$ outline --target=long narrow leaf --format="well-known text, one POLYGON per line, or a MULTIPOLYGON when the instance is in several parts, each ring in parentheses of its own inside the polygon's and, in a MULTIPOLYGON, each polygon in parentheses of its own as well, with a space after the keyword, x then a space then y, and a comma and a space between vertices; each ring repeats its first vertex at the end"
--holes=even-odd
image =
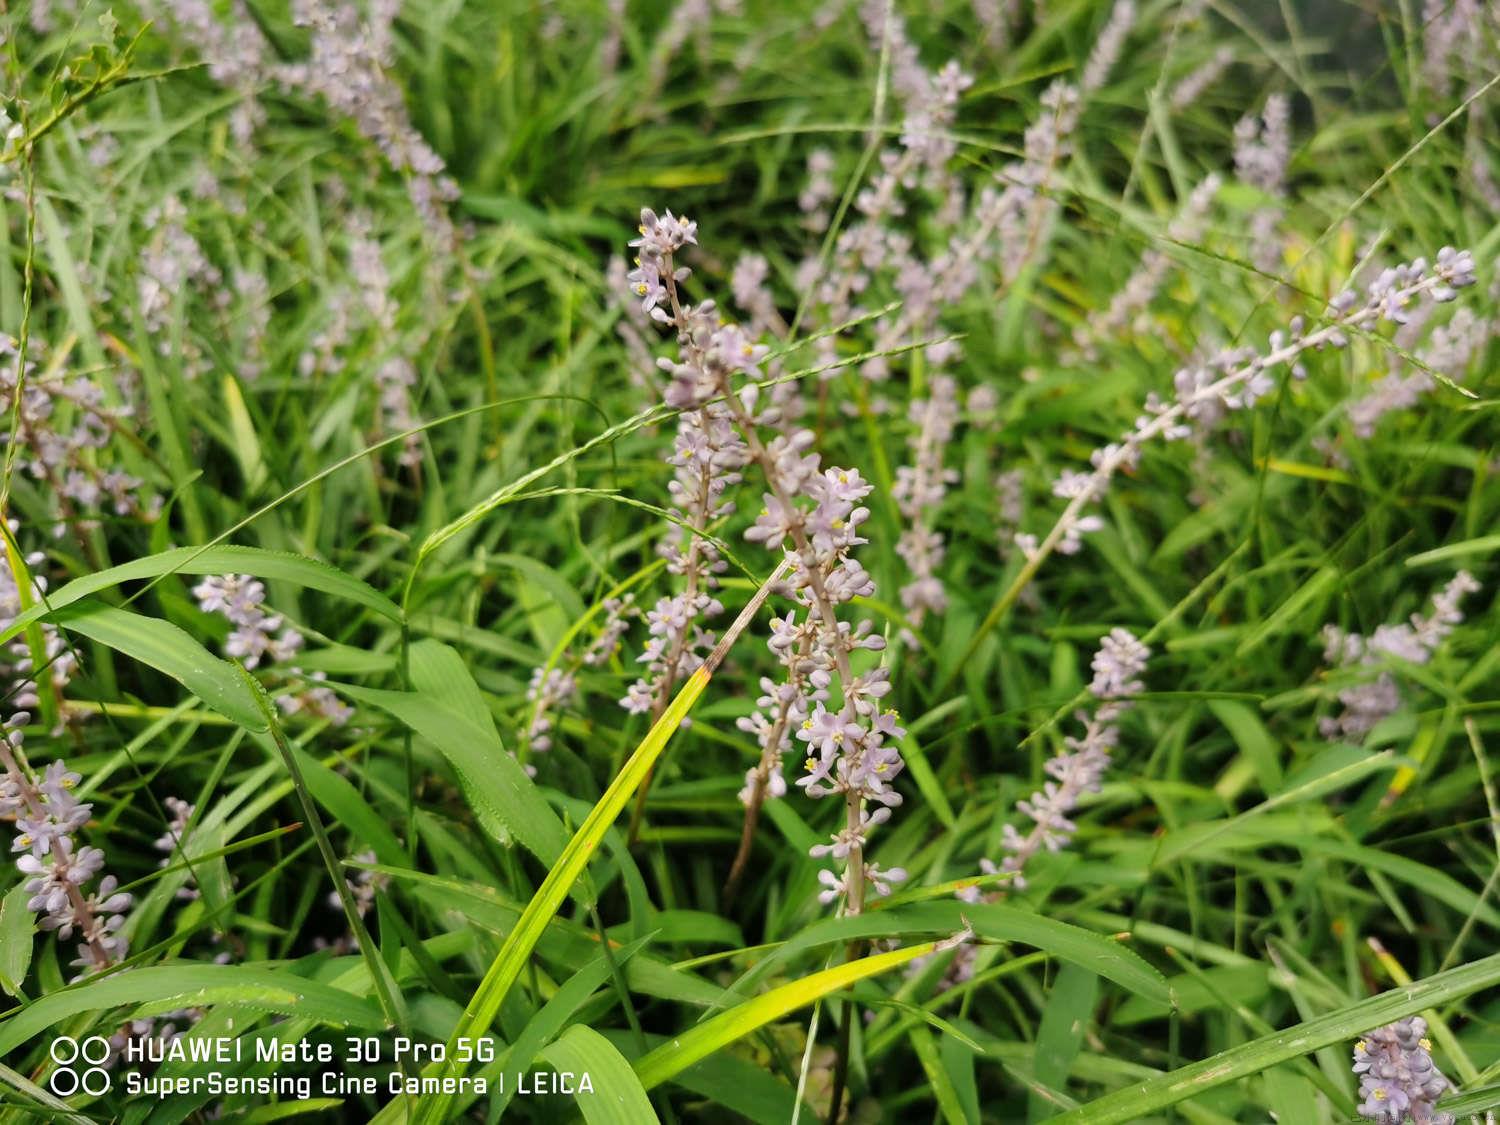
POLYGON ((264 732, 269 726, 235 665, 210 654, 184 630, 169 622, 90 602, 79 602, 51 615, 58 625, 69 631, 83 635, 170 676, 219 713, 250 730, 264 732))
POLYGON ((198 575, 244 573, 314 589, 369 608, 394 621, 401 620, 401 611, 391 600, 363 582, 321 561, 288 553, 247 546, 220 546, 176 548, 80 577, 47 594, 46 603, 21 614, 0 631, 0 645, 9 641, 30 623, 93 594, 133 580, 156 578, 170 574, 198 575))
POLYGON ((616 1048, 599 1033, 581 1024, 575 1024, 541 1053, 557 1072, 574 1074, 576 1083, 581 1075, 588 1076, 592 1091, 575 1093, 574 1099, 588 1125, 643 1125, 659 1121, 640 1081, 616 1048))
POLYGON ((525 772, 522 766, 506 753, 493 727, 482 727, 468 716, 418 693, 365 688, 329 681, 328 685, 350 698, 388 712, 421 737, 436 746, 456 772, 473 808, 491 830, 512 835, 544 863, 552 864, 562 851, 566 836, 562 824, 525 772))
MULTIPOLYGON (((662 716, 655 722, 558 858, 500 949, 458 1023, 449 1044, 446 1063, 427 1068, 429 1073, 458 1079, 466 1072, 467 1064, 458 1061, 457 1041, 482 1037, 492 1025, 511 986, 519 976, 541 936, 623 808, 650 773, 660 755, 706 687, 714 671, 789 566, 785 559, 760 587, 722 637, 706 661, 688 677, 662 716)), ((414 1117, 422 1125, 446 1121, 454 1095, 440 1092, 421 1096, 414 1117)))
POLYGON ((205 1007, 221 1004, 309 1019, 321 1024, 378 1029, 386 1022, 376 1006, 330 985, 261 966, 182 963, 131 969, 46 995, 20 1010, 0 1027, 0 1055, 6 1055, 36 1035, 56 1027, 77 1013, 149 1003, 159 1013, 182 1007, 205 1007))
POLYGON ((1052 1120, 1052 1125, 1112 1125, 1136 1120, 1214 1088, 1328 1046, 1350 1040, 1371 1029, 1469 995, 1500 982, 1500 953, 1397 989, 1238 1046, 1203 1060, 1104 1096, 1052 1120))
MULTIPOLYGON (((449 1061, 437 1069, 441 1076, 458 1078, 467 1068, 456 1060, 458 1040, 473 1040, 485 1034, 497 1016, 503 1000, 522 971, 543 932, 600 845, 604 837, 709 682, 709 671, 706 665, 690 676, 659 720, 657 720, 567 846, 520 917, 470 1001, 454 1033, 447 1056, 449 1061)), ((423 1125, 446 1121, 452 1094, 424 1094, 416 1109, 415 1120, 423 1125)))
POLYGON ((688 1031, 670 1039, 636 1063, 636 1072, 645 1088, 651 1089, 698 1061, 783 1016, 847 986, 953 946, 953 939, 945 939, 858 959, 813 974, 774 989, 693 1027, 688 1031))

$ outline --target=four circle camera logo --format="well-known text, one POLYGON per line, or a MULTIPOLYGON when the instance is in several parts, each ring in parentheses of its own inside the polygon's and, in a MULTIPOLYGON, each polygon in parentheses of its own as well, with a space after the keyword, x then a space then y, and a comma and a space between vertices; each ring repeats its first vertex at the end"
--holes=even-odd
POLYGON ((110 1089, 112 1081, 110 1073, 102 1065, 109 1056, 111 1046, 103 1036, 93 1035, 80 1040, 64 1035, 54 1039, 49 1049, 50 1056, 57 1066, 48 1079, 48 1086, 55 1095, 68 1097, 81 1089, 86 1094, 94 1096, 102 1095, 110 1089))

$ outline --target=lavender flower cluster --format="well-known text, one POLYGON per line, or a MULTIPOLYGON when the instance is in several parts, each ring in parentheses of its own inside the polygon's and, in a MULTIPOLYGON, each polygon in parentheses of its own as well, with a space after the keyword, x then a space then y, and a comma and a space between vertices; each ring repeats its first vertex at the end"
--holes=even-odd
POLYGON ((1432 1044, 1426 1036, 1427 1024, 1421 1016, 1412 1016, 1373 1030, 1359 1040, 1353 1050, 1353 1071, 1360 1078, 1358 1114, 1381 1125, 1453 1125, 1454 1115, 1434 1110, 1435 1102, 1453 1086, 1435 1065, 1431 1057, 1432 1044))
MULTIPOLYGON (((268 612, 264 605, 266 591, 263 582, 249 575, 207 576, 191 590, 201 610, 223 616, 235 626, 225 642, 224 653, 242 661, 247 668, 254 669, 266 658, 272 663, 287 664, 304 647, 305 640, 301 633, 285 623, 284 615, 268 612)), ((335 725, 344 725, 354 712, 328 688, 314 685, 285 692, 275 699, 279 708, 287 715, 303 713, 328 719, 335 725)), ((285 670, 291 677, 303 676, 300 669, 290 665, 285 670)), ((314 681, 325 678, 323 673, 314 672, 307 677, 314 681)))
MULTIPOLYGON (((187 839, 188 827, 196 810, 195 805, 175 796, 167 796, 163 803, 172 815, 165 832, 153 842, 153 847, 164 854, 158 865, 165 868, 182 858, 187 839)), ((190 873, 187 882, 176 891, 175 898, 185 901, 195 900, 201 896, 190 873)))
POLYGON ((949 375, 937 375, 932 378, 928 397, 913 399, 910 408, 912 464, 899 467, 892 492, 902 516, 908 521, 895 548, 914 578, 899 590, 910 628, 920 630, 928 613, 941 614, 947 608, 947 594, 938 572, 945 557, 944 537, 932 527, 949 486, 958 480, 958 471, 944 467, 944 454, 952 439, 959 417, 956 381, 949 375))
MULTIPOLYGON (((582 667, 601 667, 613 658, 632 619, 638 613, 633 594, 627 593, 617 598, 607 598, 603 604, 604 621, 588 646, 575 657, 572 652, 565 653, 560 666, 538 665, 533 671, 525 696, 530 712, 524 733, 523 746, 530 753, 544 753, 552 749, 553 714, 576 699, 579 689, 577 674, 582 667)), ((535 768, 527 764, 528 773, 535 774, 535 768)))
MULTIPOLYGON (((879 700, 891 690, 886 668, 853 673, 850 656, 860 650, 880 651, 886 642, 863 621, 855 626, 838 618, 839 607, 874 593, 874 583, 852 552, 866 541, 858 532, 871 513, 860 503, 872 489, 856 470, 823 466, 810 430, 777 428, 769 442, 761 439, 760 426, 780 427, 786 420, 773 401, 757 413, 759 388, 732 385, 731 378, 757 375, 767 352, 735 324, 719 322, 713 302, 686 305, 677 286, 690 274, 675 257, 696 239, 696 223, 642 211, 637 267, 628 277, 647 314, 677 331, 678 359, 657 361, 670 378, 664 401, 682 410, 688 435, 680 434, 674 453, 674 502, 689 521, 726 515, 723 487, 752 461, 759 467, 768 490, 746 538, 787 556, 793 568, 787 586, 797 608, 773 622, 769 646, 788 673, 784 684, 766 683, 759 711, 741 724, 761 741, 762 761, 749 773, 743 797, 749 810, 785 785, 773 779, 793 729, 808 748, 805 775, 796 782, 812 797, 838 795, 845 801, 845 827, 814 854, 844 860, 844 873, 821 872, 825 902, 843 894, 848 912, 861 911, 867 884, 883 894, 905 874, 864 863, 869 829, 885 821, 902 796, 890 785, 904 767, 895 743, 905 734, 892 711, 881 712, 879 700), (839 694, 836 710, 829 708, 835 684, 839 694)), ((689 623, 718 604, 705 590, 718 554, 695 551, 691 542, 670 544, 669 569, 687 576, 687 593, 663 600, 646 616, 654 637, 645 654, 653 664, 693 655, 703 645, 680 642, 689 623)), ((634 705, 645 702, 646 692, 637 690, 634 705)))
POLYGON ((266 113, 257 96, 259 87, 264 81, 273 49, 242 0, 232 0, 229 9, 233 19, 228 23, 222 22, 209 0, 150 0, 144 8, 158 20, 165 15, 207 64, 209 76, 216 82, 238 93, 240 98, 230 115, 231 132, 239 144, 248 145, 257 129, 265 122, 266 113))
MULTIPOLYGON (((1017 810, 1032 821, 1032 828, 1024 833, 1010 823, 1002 828, 1002 847, 1008 853, 998 866, 986 856, 978 861, 983 876, 1008 875, 1007 885, 1016 890, 1026 889, 1025 867, 1041 851, 1057 852, 1067 846, 1077 829, 1071 815, 1085 794, 1099 791, 1119 738, 1118 720, 1132 705, 1132 698, 1145 688, 1141 678, 1151 651, 1127 630, 1115 627, 1102 640, 1090 663, 1094 674, 1088 690, 1097 702, 1092 711, 1079 710, 1074 717, 1083 727, 1081 735, 1066 737, 1067 752, 1049 760, 1044 768, 1050 779, 1028 798, 1017 802, 1017 810)), ((957 948, 937 986, 942 992, 972 978, 979 967, 981 947, 968 945, 957 948)), ((957 897, 964 902, 996 901, 1004 896, 1004 890, 985 892, 975 885, 958 890, 957 897)), ((928 958, 913 963, 912 974, 920 971, 928 958)))
POLYGON ((241 0, 228 4, 227 21, 203 0, 158 0, 147 7, 164 14, 208 65, 210 77, 241 95, 230 120, 238 142, 247 145, 266 116, 257 99, 262 88, 274 84, 287 91, 320 98, 349 121, 378 149, 391 168, 404 177, 409 198, 437 246, 449 249, 457 237, 446 207, 458 197, 457 185, 446 175, 444 162, 412 123, 399 85, 389 73, 394 57, 394 22, 400 8, 400 0, 376 0, 364 7, 335 0, 293 0, 293 21, 309 31, 309 54, 296 62, 273 62, 278 53, 241 0))
POLYGON ((379 0, 369 5, 365 16, 356 5, 325 0, 297 0, 293 4, 294 20, 311 31, 311 50, 306 60, 277 67, 276 78, 288 87, 321 97, 329 106, 346 117, 380 150, 393 170, 404 175, 409 198, 438 246, 451 247, 456 237, 446 206, 458 198, 458 187, 445 173, 445 164, 411 122, 400 87, 388 73, 394 50, 393 24, 400 7, 399 0, 379 0))
POLYGON ((634 682, 621 703, 628 711, 659 717, 669 703, 673 687, 699 667, 715 643, 715 635, 701 624, 721 613, 724 607, 713 592, 726 565, 708 531, 734 512, 735 505, 728 495, 751 456, 728 403, 717 400, 730 373, 755 371, 767 352, 735 325, 721 323, 711 300, 692 307, 681 303, 675 286, 692 272, 673 263, 673 256, 696 241, 696 224, 665 213, 661 219, 648 210, 642 213, 641 237, 630 244, 638 250, 637 266, 627 277, 645 312, 654 320, 678 328, 679 359, 660 359, 657 365, 670 377, 663 396, 668 405, 679 408, 678 429, 668 461, 673 468, 671 533, 657 546, 670 574, 683 580, 683 590, 661 598, 644 614, 650 639, 638 659, 647 666, 647 674, 634 682))
MULTIPOLYGON (((44 621, 37 624, 41 639, 40 652, 34 654, 25 636, 17 636, 0 653, 0 682, 7 688, 7 701, 11 706, 22 709, 38 708, 41 704, 35 659, 39 656, 45 664, 40 673, 46 675, 54 692, 60 695, 77 667, 76 655, 53 624, 44 621)), ((0 628, 9 628, 27 607, 44 595, 48 585, 45 574, 40 572, 47 558, 40 552, 28 552, 22 559, 31 577, 31 589, 25 590, 10 566, 0 566, 0 628)), ((12 537, 18 537, 22 528, 18 520, 7 521, 12 537)))
MULTIPOLYGON (((357 915, 363 920, 375 905, 377 897, 390 886, 390 876, 361 865, 345 882, 352 895, 357 915)), ((358 952, 360 946, 358 936, 351 930, 330 941, 323 938, 315 939, 314 945, 321 949, 328 949, 339 955, 348 955, 358 952)), ((374 865, 379 861, 375 851, 366 849, 354 855, 351 862, 363 865, 374 865)), ((342 912, 344 907, 343 900, 337 891, 331 891, 326 898, 327 907, 342 912)))
MULTIPOLYGON (((1332 666, 1380 668, 1391 657, 1419 665, 1428 663, 1440 645, 1465 618, 1459 604, 1466 595, 1477 592, 1481 585, 1467 571, 1459 571, 1432 599, 1432 611, 1429 615, 1413 614, 1407 623, 1380 626, 1368 637, 1349 633, 1332 624, 1324 627, 1325 660, 1332 666)), ((1339 715, 1320 719, 1319 727, 1323 737, 1361 743, 1378 722, 1399 710, 1402 700, 1396 677, 1390 671, 1380 670, 1373 680, 1341 690, 1337 695, 1343 709, 1339 715)))
POLYGON ((1081 735, 1066 737, 1067 752, 1050 759, 1045 766, 1049 779, 1031 798, 1018 802, 1017 808, 1034 823, 1032 828, 1024 833, 1007 823, 1001 842, 1007 854, 999 869, 1013 874, 1012 886, 1025 889, 1024 869, 1031 858, 1043 849, 1054 853, 1067 845, 1077 828, 1069 816, 1085 794, 1098 791, 1119 738, 1118 720, 1132 705, 1132 697, 1144 690, 1142 676, 1151 650, 1124 628, 1114 628, 1103 639, 1090 664, 1094 674, 1088 690, 1097 702, 1092 712, 1080 711, 1074 716, 1083 728, 1081 735))
MULTIPOLYGON (((158 340, 158 347, 165 355, 174 345, 169 328, 175 307, 190 287, 222 300, 229 295, 223 287, 223 275, 210 259, 199 241, 187 228, 187 207, 177 196, 170 196, 144 214, 144 226, 152 233, 141 255, 137 280, 137 305, 145 325, 158 340)), ((207 362, 201 350, 189 339, 182 342, 185 372, 190 378, 201 374, 207 362)))
POLYGON ((1169 100, 1173 109, 1180 112, 1195 104, 1209 88, 1214 85, 1234 61, 1233 50, 1228 47, 1221 47, 1211 56, 1180 80, 1174 87, 1169 100))
MULTIPOLYGON (((860 217, 840 231, 829 262, 809 256, 798 269, 797 290, 810 293, 816 325, 829 330, 864 313, 855 299, 879 285, 889 285, 903 301, 901 316, 882 328, 874 351, 881 352, 914 336, 977 278, 974 255, 991 252, 986 238, 975 239, 976 248, 964 252, 967 242, 955 233, 931 261, 925 260, 910 234, 887 224, 907 213, 906 195, 920 191, 940 200, 934 222, 944 232, 959 224, 967 207, 961 182, 948 168, 957 148, 950 135, 960 97, 974 80, 951 61, 934 75, 924 68, 900 18, 877 0, 862 5, 861 14, 873 44, 885 43, 891 58, 892 87, 905 109, 898 145, 880 153, 878 173, 857 195, 853 204, 860 217)), ((812 227, 824 226, 834 193, 832 158, 823 151, 809 157, 809 181, 799 201, 812 227)), ((830 365, 836 359, 833 335, 818 340, 817 362, 830 365)), ((861 369, 872 379, 886 379, 890 369, 878 354, 861 369)), ((941 363, 956 354, 955 347, 928 348, 929 360, 941 363)))
MULTIPOLYGON (((858 218, 840 232, 827 266, 817 257, 807 259, 797 273, 797 289, 810 293, 814 322, 827 330, 866 312, 855 300, 886 287, 901 301, 900 312, 878 322, 871 356, 860 369, 872 381, 890 378, 893 352, 926 338, 943 315, 980 281, 983 265, 998 256, 1001 279, 1013 280, 1039 253, 1061 204, 1053 188, 1067 158, 1083 100, 1105 85, 1137 15, 1131 0, 1115 3, 1077 82, 1056 81, 1041 95, 1042 113, 1024 135, 1022 157, 1000 170, 997 187, 985 187, 970 202, 961 179, 949 167, 957 150, 950 134, 959 100, 973 80, 951 61, 934 75, 925 69, 901 19, 885 4, 870 0, 860 9, 872 46, 889 54, 892 89, 906 111, 898 145, 880 153, 878 173, 855 197, 858 218), (895 225, 921 195, 937 202, 930 223, 895 225), (927 255, 905 228, 932 230, 936 249, 927 255)), ((902 554, 912 574, 902 597, 915 622, 942 609, 944 595, 934 570, 941 561, 941 541, 934 528, 915 519, 903 537, 902 554)), ((809 181, 799 202, 814 229, 822 229, 833 193, 832 158, 820 150, 809 157, 809 181)), ((961 354, 955 340, 936 340, 921 349, 927 364, 938 369, 961 354)), ((1165 268, 1166 259, 1145 261, 1132 299, 1148 299, 1165 268)), ((946 426, 945 385, 933 378, 932 419, 921 418, 914 441, 920 445, 928 420, 946 426)), ((836 359, 832 333, 818 340, 818 360, 832 375, 836 359)), ((929 486, 944 470, 929 463, 912 465, 913 475, 929 486)), ((929 515, 939 496, 904 503, 929 515)), ((889 409, 885 399, 876 395, 869 405, 877 412, 889 409)), ((1075 549, 1087 521, 1063 545, 1075 549)), ((1190 207, 1207 206, 1196 194, 1190 207)), ((1128 315, 1124 301, 1117 315, 1128 315)))
POLYGON ((92 805, 78 800, 73 792, 81 778, 60 759, 52 760, 38 778, 26 761, 22 742, 31 715, 19 710, 7 720, 0 735, 0 765, 5 770, 0 782, 0 817, 13 820, 17 833, 11 851, 22 853, 16 865, 27 879, 28 909, 41 914, 40 928, 56 932, 62 941, 77 937, 79 958, 72 963, 87 970, 99 969, 124 958, 129 944, 121 932, 132 898, 118 889, 118 879, 103 872, 105 857, 101 849, 76 843, 74 836, 90 820, 92 805), (91 893, 86 888, 98 878, 91 893))
POLYGON ((112 404, 99 384, 85 376, 37 368, 46 353, 35 340, 29 341, 24 373, 21 368, 19 341, 0 333, 0 414, 16 422, 0 435, 0 443, 18 442, 17 461, 24 471, 57 498, 62 518, 53 531, 60 535, 68 525, 79 531, 91 527, 102 510, 154 520, 163 501, 147 489, 144 481, 118 467, 104 468, 100 456, 119 432, 132 424, 133 409, 128 401, 129 383, 122 383, 112 404))
POLYGON ((1290 103, 1285 94, 1272 94, 1267 99, 1259 116, 1247 115, 1236 124, 1234 132, 1234 161, 1237 176, 1245 183, 1259 190, 1267 199, 1252 212, 1247 239, 1253 250, 1253 260, 1257 268, 1273 273, 1280 263, 1283 242, 1276 234, 1282 215, 1282 201, 1286 194, 1286 178, 1291 148, 1290 103))

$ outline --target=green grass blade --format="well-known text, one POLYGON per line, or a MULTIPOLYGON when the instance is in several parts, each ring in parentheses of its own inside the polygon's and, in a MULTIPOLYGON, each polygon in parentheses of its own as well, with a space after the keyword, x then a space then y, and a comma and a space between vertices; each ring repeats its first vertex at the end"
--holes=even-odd
MULTIPOLYGON (((653 726, 565 848, 501 948, 455 1029, 453 1041, 478 1038, 487 1032, 499 1012, 500 1005, 525 966, 538 940, 600 845, 603 838, 656 761, 709 681, 710 673, 706 665, 689 677, 661 718, 653 726)), ((453 1094, 436 1093, 422 1096, 414 1118, 423 1125, 445 1122, 453 1094)), ((456 1050, 449 1049, 447 1062, 439 1068, 440 1076, 458 1078, 464 1073, 466 1065, 455 1061, 456 1050)))
POLYGON ((1500 953, 1431 977, 1409 987, 1391 991, 1219 1053, 1214 1056, 1104 1096, 1051 1120, 1054 1125, 1110 1125, 1133 1121, 1179 1103, 1218 1086, 1252 1075, 1319 1049, 1353 1039, 1364 1032, 1430 1008, 1461 999, 1500 982, 1500 953))
POLYGON ((1475 554, 1485 554, 1500 550, 1500 534, 1494 534, 1447 545, 1411 556, 1405 560, 1404 566, 1417 567, 1475 554))
POLYGON ((566 837, 562 824, 523 769, 504 749, 492 726, 487 730, 467 715, 418 693, 364 688, 330 681, 327 685, 350 698, 388 712, 422 738, 436 746, 457 773, 470 803, 492 834, 503 840, 511 835, 546 864, 552 864, 563 851, 566 837))
POLYGON ((581 1024, 575 1024, 542 1052, 542 1056, 560 1073, 570 1072, 575 1076, 588 1075, 593 1089, 592 1093, 578 1092, 574 1100, 588 1125, 640 1125, 657 1122, 658 1118, 640 1081, 628 1063, 611 1043, 597 1032, 581 1024))
POLYGON ((923 957, 953 947, 954 939, 944 939, 858 959, 821 971, 769 991, 697 1025, 681 1035, 675 1036, 640 1060, 635 1068, 643 1086, 650 1090, 705 1057, 789 1013, 795 1011, 845 987, 923 957))
POLYGON ((1240 643, 1235 653, 1236 658, 1244 657, 1272 637, 1288 629, 1313 605, 1332 592, 1342 578, 1338 569, 1332 566, 1325 566, 1299 587, 1240 643))
POLYGON ((264 716, 236 666, 211 654, 185 631, 169 622, 90 602, 79 602, 49 616, 62 628, 89 638, 172 677, 216 711, 247 729, 262 732, 269 728, 264 716))
POLYGON ((286 738, 277 719, 274 706, 264 691, 248 672, 239 667, 240 674, 252 693, 264 716, 277 749, 280 754, 341 906, 362 958, 369 969, 373 986, 388 1024, 404 1026, 404 1005, 399 988, 364 924, 363 918, 318 812, 313 797, 303 776, 297 754, 286 738))
POLYGON ((34 950, 35 918, 27 903, 32 896, 23 883, 15 886, 0 901, 0 988, 13 997, 19 997, 21 986, 31 962, 34 950))
POLYGON ((168 574, 208 575, 244 573, 267 579, 278 580, 323 592, 369 608, 392 620, 401 621, 401 612, 394 602, 365 583, 321 561, 288 553, 247 546, 220 546, 176 548, 77 578, 48 593, 46 602, 18 616, 0 632, 0 645, 9 641, 32 622, 88 596, 133 580, 160 578, 168 574))
POLYGON ((224 1004, 307 1019, 333 1026, 379 1029, 385 1023, 378 1007, 334 986, 263 966, 183 963, 137 968, 87 980, 34 1001, 0 1026, 0 1055, 7 1055, 20 1045, 80 1013, 148 1003, 157 1011, 224 1004))

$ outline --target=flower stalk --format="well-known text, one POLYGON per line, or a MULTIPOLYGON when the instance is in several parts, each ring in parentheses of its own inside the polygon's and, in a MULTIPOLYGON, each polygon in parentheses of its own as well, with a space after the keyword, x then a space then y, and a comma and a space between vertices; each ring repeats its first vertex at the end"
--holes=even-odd
POLYGON ((1287 365, 1295 378, 1303 375, 1300 359, 1306 352, 1348 346, 1350 331, 1366 331, 1382 321, 1404 323, 1408 304, 1423 298, 1442 303, 1453 300, 1457 290, 1475 283, 1474 261, 1469 251, 1443 247, 1431 268, 1424 258, 1383 271, 1361 298, 1354 290, 1346 290, 1329 301, 1325 326, 1305 333, 1301 316, 1292 319, 1289 332, 1272 332, 1266 353, 1245 349, 1226 350, 1201 363, 1180 369, 1174 378, 1177 400, 1169 405, 1151 394, 1133 429, 1119 440, 1093 452, 1091 473, 1064 472, 1053 489, 1069 501, 1042 540, 1023 533, 1015 537, 1026 559, 1015 577, 996 600, 942 686, 945 690, 1054 551, 1077 551, 1082 533, 1101 525, 1097 517, 1085 515, 1086 507, 1100 499, 1117 471, 1137 464, 1143 447, 1153 439, 1179 440, 1192 434, 1194 425, 1209 426, 1232 410, 1248 408, 1275 387, 1269 371, 1287 365))

